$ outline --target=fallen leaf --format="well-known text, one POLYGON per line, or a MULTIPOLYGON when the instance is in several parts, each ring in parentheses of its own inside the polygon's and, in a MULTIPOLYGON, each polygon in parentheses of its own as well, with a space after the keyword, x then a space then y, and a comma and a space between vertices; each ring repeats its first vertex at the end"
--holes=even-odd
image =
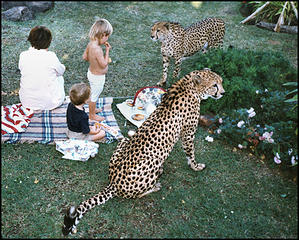
POLYGON ((39 180, 35 178, 34 182, 36 185, 39 181, 39 180))
POLYGON ((10 95, 17 95, 15 96, 19 95, 19 88, 16 89, 11 92, 10 91, 10 95))

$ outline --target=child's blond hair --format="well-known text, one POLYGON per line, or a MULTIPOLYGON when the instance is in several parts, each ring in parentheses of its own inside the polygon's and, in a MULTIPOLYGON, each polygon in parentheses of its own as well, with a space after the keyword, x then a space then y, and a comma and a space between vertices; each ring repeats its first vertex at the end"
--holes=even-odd
POLYGON ((98 19, 91 27, 89 32, 89 36, 90 40, 94 40, 101 39, 104 35, 108 35, 109 36, 112 34, 113 30, 112 26, 108 20, 101 18, 103 19, 98 19))
POLYGON ((85 83, 77 83, 72 86, 69 92, 70 99, 73 104, 77 106, 83 104, 90 97, 91 91, 89 86, 85 83))

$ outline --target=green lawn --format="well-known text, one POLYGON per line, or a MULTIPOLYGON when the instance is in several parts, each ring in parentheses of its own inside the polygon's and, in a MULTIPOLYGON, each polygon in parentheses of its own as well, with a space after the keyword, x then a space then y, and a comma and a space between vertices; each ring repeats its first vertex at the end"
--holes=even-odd
MULTIPOLYGON (((130 200, 115 198, 87 213, 78 226, 78 233, 71 237, 78 238, 298 238, 298 205, 297 183, 283 177, 277 169, 266 164, 245 152, 233 151, 233 147, 219 141, 209 143, 203 139, 209 134, 199 126, 195 140, 197 161, 206 164, 207 168, 201 172, 195 172, 188 167, 180 141, 165 163, 161 179, 162 189, 143 198, 130 200)), ((37 25, 45 25, 52 31, 53 39, 50 50, 54 51, 67 69, 64 75, 66 93, 72 84, 83 81, 87 83, 86 74, 88 64, 82 60, 82 55, 88 40, 88 32, 96 16, 108 19, 114 27, 114 31, 109 41, 112 47, 110 54, 113 62, 109 67, 103 96, 123 97, 132 96, 139 88, 156 84, 162 76, 162 63, 159 44, 150 40, 150 28, 153 23, 160 20, 178 21, 185 26, 209 16, 221 17, 226 23, 227 29, 224 41, 224 49, 230 45, 236 48, 260 51, 275 51, 283 53, 293 66, 297 66, 298 35, 271 32, 251 25, 242 25, 238 23, 244 19, 239 12, 240 2, 204 2, 201 8, 196 9, 188 2, 56 2, 53 10, 37 14, 36 19, 28 22, 14 22, 2 21, 1 64, 1 90, 8 95, 1 95, 2 106, 19 102, 18 96, 10 93, 19 88, 18 55, 30 46, 26 40, 31 28, 37 25)), ((1 237, 6 238, 62 238, 61 230, 65 208, 71 205, 75 205, 99 192, 108 182, 108 168, 109 160, 118 143, 100 144, 100 150, 96 157, 84 162, 66 160, 61 158, 62 154, 55 150, 55 145, 31 144, 1 144, 1 237)), ((126 136, 129 129, 137 129, 122 117, 115 105, 124 100, 115 98, 113 106, 113 110, 123 134, 126 136)), ((196 55, 182 62, 182 73, 190 72, 196 55)), ((169 76, 167 87, 175 81, 169 76)), ((173 70, 172 64, 169 73, 173 70)))

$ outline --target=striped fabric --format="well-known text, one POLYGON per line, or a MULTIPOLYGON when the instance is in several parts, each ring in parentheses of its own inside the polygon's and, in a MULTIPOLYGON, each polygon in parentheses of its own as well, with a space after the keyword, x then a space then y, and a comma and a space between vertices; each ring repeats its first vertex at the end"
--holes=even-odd
MULTIPOLYGON (((67 100, 59 107, 53 110, 46 110, 34 113, 34 115, 31 119, 31 121, 25 132, 13 133, 6 134, 1 136, 1 142, 12 143, 31 143, 36 142, 46 144, 52 144, 58 140, 67 140, 66 132, 67 128, 66 117, 66 112, 69 101, 68 97, 67 100)), ((106 133, 106 138, 102 141, 105 143, 110 143, 123 137, 121 133, 118 125, 112 111, 111 105, 113 102, 113 97, 106 97, 104 98, 100 98, 97 102, 97 108, 102 109, 102 112, 98 113, 101 116, 105 117, 104 123, 118 131, 118 135, 115 137, 108 133, 106 133)), ((88 105, 83 106, 88 114, 89 112, 88 105)))
POLYGON ((14 104, 10 106, 1 106, 1 135, 8 134, 6 133, 11 133, 24 132, 29 124, 35 112, 31 109, 23 107, 21 103, 18 104, 14 104))

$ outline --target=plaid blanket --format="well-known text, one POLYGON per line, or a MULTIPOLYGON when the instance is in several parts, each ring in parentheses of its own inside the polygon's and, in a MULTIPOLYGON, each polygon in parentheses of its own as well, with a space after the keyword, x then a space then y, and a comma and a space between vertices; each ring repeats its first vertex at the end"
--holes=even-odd
MULTIPOLYGON (((13 133, 6 134, 1 136, 1 142, 12 143, 31 143, 36 142, 46 144, 52 144, 58 140, 67 140, 66 132, 67 128, 66 117, 66 112, 69 101, 68 97, 65 102, 59 107, 53 110, 47 110, 36 112, 32 118, 30 123, 25 132, 13 133)), ((102 142, 106 143, 110 143, 123 137, 121 133, 118 125, 112 111, 111 105, 113 101, 113 97, 106 97, 104 98, 99 98, 97 102, 97 108, 103 109, 98 115, 105 117, 104 123, 118 131, 118 135, 114 136, 106 132, 106 137, 102 142)), ((86 112, 88 113, 89 111, 88 105, 85 105, 86 112)))

